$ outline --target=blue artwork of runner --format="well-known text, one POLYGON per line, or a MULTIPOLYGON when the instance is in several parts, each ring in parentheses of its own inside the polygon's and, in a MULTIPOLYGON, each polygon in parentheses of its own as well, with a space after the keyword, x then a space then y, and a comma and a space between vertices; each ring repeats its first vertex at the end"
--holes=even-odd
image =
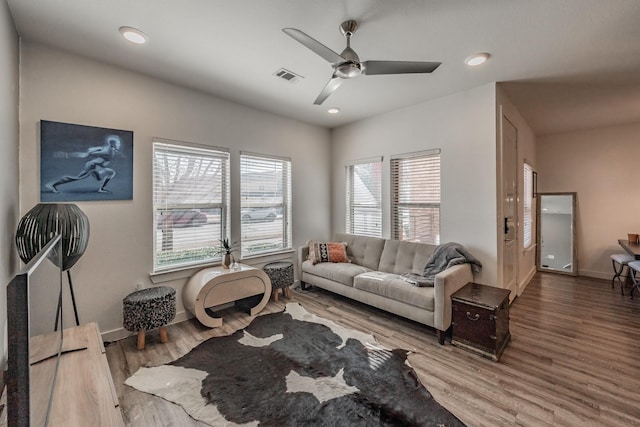
POLYGON ((88 126, 41 120, 41 160, 40 164, 41 202, 87 201, 100 200, 133 200, 133 132, 129 131, 88 126))

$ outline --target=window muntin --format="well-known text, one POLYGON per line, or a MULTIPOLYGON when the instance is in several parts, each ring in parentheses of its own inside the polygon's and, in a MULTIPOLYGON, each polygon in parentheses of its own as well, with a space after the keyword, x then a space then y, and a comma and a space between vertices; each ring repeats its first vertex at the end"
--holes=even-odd
POLYGON ((346 233, 376 237, 382 237, 382 207, 381 203, 382 193, 382 158, 356 162, 346 166, 346 233))
POLYGON ((392 238, 400 240, 405 240, 433 244, 440 244, 440 211, 441 191, 440 168, 440 149, 423 152, 391 157, 392 199, 391 207, 392 215, 392 238))
POLYGON ((290 159, 279 158, 253 154, 241 153, 240 160, 240 181, 241 253, 242 258, 283 251, 292 248, 291 224, 291 163, 290 159))
POLYGON ((153 196, 154 218, 154 252, 153 273, 199 265, 216 261, 221 259, 219 248, 221 239, 228 237, 229 223, 229 153, 218 149, 204 148, 153 141, 153 196))

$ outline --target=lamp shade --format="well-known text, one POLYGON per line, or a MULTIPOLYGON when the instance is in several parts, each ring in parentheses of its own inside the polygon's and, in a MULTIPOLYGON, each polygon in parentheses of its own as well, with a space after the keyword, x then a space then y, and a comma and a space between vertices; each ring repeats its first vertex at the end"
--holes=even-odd
POLYGON ((87 217, 76 204, 51 203, 39 203, 23 216, 19 223, 16 233, 16 245, 21 260, 26 264, 57 234, 61 234, 62 256, 62 271, 70 269, 84 253, 87 247, 89 238, 89 222, 87 217))

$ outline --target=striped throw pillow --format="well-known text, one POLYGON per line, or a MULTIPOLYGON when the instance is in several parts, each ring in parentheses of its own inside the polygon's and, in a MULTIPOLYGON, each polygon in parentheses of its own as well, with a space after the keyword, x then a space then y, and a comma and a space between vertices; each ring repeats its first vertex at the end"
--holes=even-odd
POLYGON ((309 258, 314 265, 323 262, 346 263, 351 262, 346 253, 347 243, 341 242, 321 242, 309 241, 309 258))

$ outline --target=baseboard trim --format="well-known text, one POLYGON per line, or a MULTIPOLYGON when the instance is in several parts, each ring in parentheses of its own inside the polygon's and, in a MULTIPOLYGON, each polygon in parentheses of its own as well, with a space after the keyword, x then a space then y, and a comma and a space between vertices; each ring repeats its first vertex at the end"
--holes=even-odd
POLYGON ((535 275, 537 271, 537 267, 533 266, 529 271, 525 277, 521 284, 518 285, 517 290, 517 296, 520 296, 525 290, 528 285, 535 275))
MULTIPOLYGON (((128 337, 137 333, 131 332, 122 327, 101 333, 103 342, 108 342, 117 341, 128 337)), ((175 318, 170 324, 174 324, 179 323, 193 317, 192 315, 185 310, 177 312, 175 318)))
POLYGON ((611 280, 613 273, 611 272, 603 272, 587 270, 581 270, 579 267, 578 271, 578 275, 580 276, 601 279, 611 280))

